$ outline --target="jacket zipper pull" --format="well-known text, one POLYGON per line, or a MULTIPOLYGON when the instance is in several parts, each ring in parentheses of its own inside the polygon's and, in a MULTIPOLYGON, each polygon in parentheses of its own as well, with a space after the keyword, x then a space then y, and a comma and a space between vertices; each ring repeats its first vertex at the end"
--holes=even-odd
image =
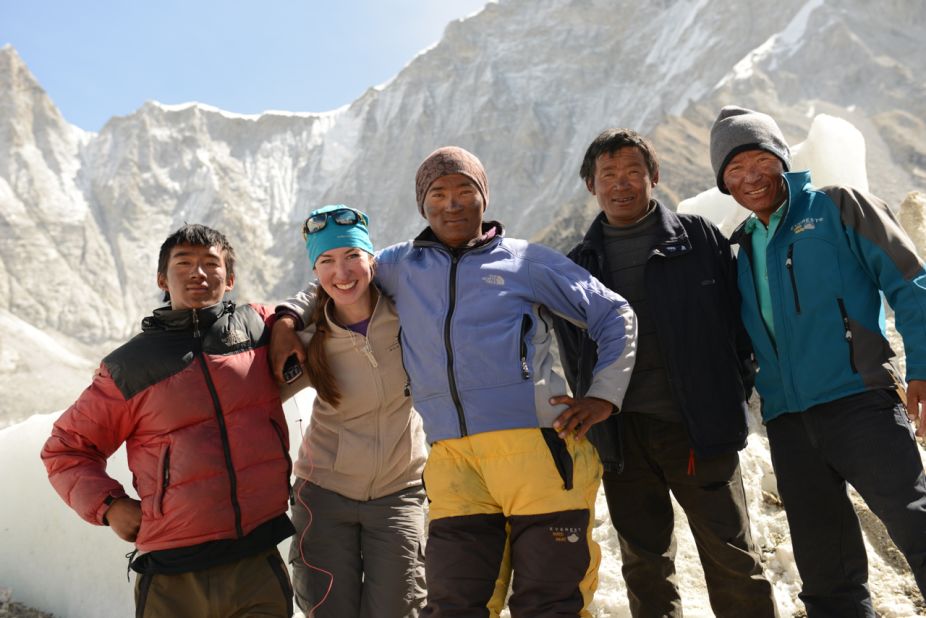
POLYGON ((523 380, 529 380, 530 376, 529 370, 527 362, 526 357, 522 356, 521 359, 521 372, 523 380))
POLYGON ((361 337, 363 340, 361 348, 362 351, 367 358, 373 368, 378 368, 378 363, 374 355, 368 338, 354 333, 351 330, 351 337, 361 337))
POLYGON ((192 309, 193 333, 195 338, 200 338, 199 322, 197 313, 197 309, 192 309))

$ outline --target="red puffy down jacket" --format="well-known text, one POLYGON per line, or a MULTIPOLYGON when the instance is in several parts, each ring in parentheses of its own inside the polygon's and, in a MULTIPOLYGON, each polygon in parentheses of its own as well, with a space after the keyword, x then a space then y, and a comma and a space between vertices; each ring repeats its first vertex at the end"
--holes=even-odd
POLYGON ((101 525, 107 497, 126 496, 124 488, 105 473, 106 460, 125 442, 134 486, 141 501, 142 521, 136 544, 139 550, 149 551, 191 546, 212 540, 241 538, 263 523, 286 512, 290 486, 290 467, 288 435, 278 390, 268 365, 268 348, 272 316, 266 307, 225 303, 198 310, 159 309, 143 321, 143 332, 105 358, 92 383, 57 421, 41 455, 55 490, 87 521, 101 525))

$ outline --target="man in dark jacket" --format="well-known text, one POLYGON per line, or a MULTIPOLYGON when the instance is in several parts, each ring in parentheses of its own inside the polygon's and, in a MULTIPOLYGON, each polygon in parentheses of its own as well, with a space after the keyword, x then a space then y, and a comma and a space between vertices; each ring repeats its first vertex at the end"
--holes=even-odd
POLYGON ((288 573, 276 546, 295 531, 286 514, 290 471, 288 435, 277 386, 271 374, 267 354, 273 316, 268 308, 222 301, 234 284, 234 251, 223 234, 202 225, 186 225, 166 239, 160 250, 157 280, 171 306, 159 308, 142 322, 142 332, 105 357, 91 384, 56 423, 41 453, 51 482, 61 497, 89 523, 110 526, 119 537, 135 544, 141 554, 130 564, 139 574, 135 585, 136 615, 183 617, 253 615, 287 617, 292 615, 292 594, 288 573), (129 496, 121 484, 106 473, 106 460, 125 442, 137 500, 129 496))
MULTIPOLYGON (((650 197, 660 175, 653 149, 643 137, 627 129, 609 129, 600 134, 588 148, 579 174, 603 211, 568 256, 630 302, 639 319, 638 356, 620 413, 591 429, 589 436, 598 448, 606 469, 603 482, 612 522, 618 532, 631 611, 634 616, 682 616, 682 608, 675 574, 672 493, 687 515, 702 563, 712 608, 717 616, 777 616, 773 595, 752 542, 737 451, 746 446, 746 403, 752 380, 751 350, 739 319, 735 264, 728 242, 712 224, 698 216, 676 214, 650 197)), ((567 376, 577 397, 583 395, 597 352, 586 333, 561 320, 557 323, 567 376)))

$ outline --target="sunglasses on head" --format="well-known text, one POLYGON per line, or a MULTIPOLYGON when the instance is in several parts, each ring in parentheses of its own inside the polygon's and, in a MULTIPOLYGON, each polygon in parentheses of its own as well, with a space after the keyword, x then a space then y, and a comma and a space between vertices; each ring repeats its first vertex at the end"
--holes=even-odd
POLYGON ((360 223, 368 227, 368 219, 363 213, 349 208, 343 208, 310 216, 306 219, 302 229, 304 239, 307 239, 309 235, 319 232, 327 226, 329 220, 333 220, 335 224, 345 226, 351 226, 360 223))

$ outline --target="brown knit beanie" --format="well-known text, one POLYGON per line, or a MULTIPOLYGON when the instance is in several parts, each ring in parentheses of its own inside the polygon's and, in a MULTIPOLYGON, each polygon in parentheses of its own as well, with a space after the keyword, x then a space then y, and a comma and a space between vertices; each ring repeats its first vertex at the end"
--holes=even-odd
POLYGON ((469 178, 475 183, 481 194, 484 202, 484 210, 489 204, 489 194, 488 183, 484 167, 476 156, 464 149, 452 146, 439 148, 427 156, 420 165, 416 174, 416 196, 419 213, 424 217, 424 202, 427 191, 433 182, 440 177, 455 174, 461 174, 469 178))

